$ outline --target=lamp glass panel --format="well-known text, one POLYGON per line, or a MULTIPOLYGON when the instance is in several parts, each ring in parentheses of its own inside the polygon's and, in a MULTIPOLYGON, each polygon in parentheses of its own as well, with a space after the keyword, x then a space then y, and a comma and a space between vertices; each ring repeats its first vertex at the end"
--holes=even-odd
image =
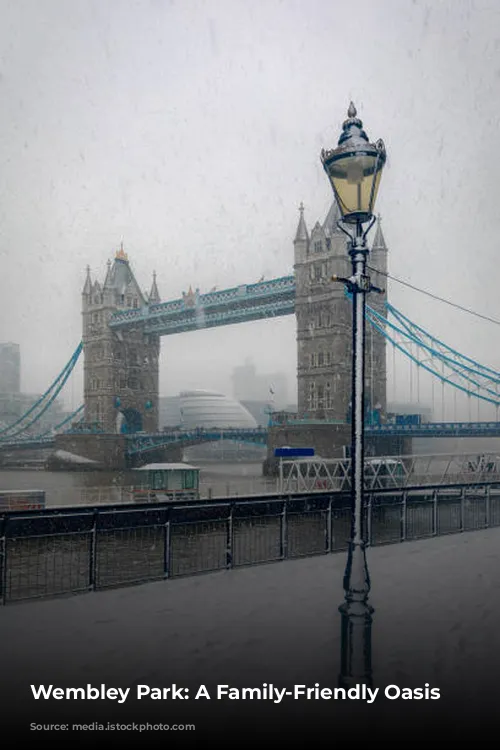
POLYGON ((376 155, 356 155, 352 154, 331 162, 328 166, 328 173, 343 215, 345 216, 354 213, 372 214, 384 162, 376 155))

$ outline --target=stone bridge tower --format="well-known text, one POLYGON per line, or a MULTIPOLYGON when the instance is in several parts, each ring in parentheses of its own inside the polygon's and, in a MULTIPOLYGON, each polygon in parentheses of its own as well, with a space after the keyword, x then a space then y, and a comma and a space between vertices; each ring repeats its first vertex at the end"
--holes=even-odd
POLYGON ((131 433, 140 431, 155 432, 158 428, 159 361, 159 336, 145 334, 140 323, 114 332, 107 324, 115 312, 141 308, 160 301, 155 274, 149 295, 142 294, 122 247, 112 263, 108 261, 106 277, 102 286, 96 279, 93 283, 88 267, 82 295, 84 373, 84 422, 88 425, 95 425, 106 433, 131 433))
MULTIPOLYGON (((307 420, 350 421, 352 326, 351 300, 346 296, 344 285, 329 280, 333 274, 344 277, 351 276, 351 265, 347 250, 347 237, 336 225, 341 215, 335 202, 331 207, 322 225, 317 221, 309 235, 304 217, 304 206, 300 206, 300 216, 294 243, 296 290, 296 307, 298 360, 298 417, 307 420)), ((366 365, 365 402, 368 416, 377 419, 386 413, 386 340, 367 323, 366 332, 366 365)), ((387 252, 379 218, 368 265, 382 272, 387 271, 387 252)), ((385 295, 373 293, 367 296, 367 303, 384 316, 385 295)), ((387 279, 382 274, 371 272, 372 283, 385 290, 387 279)))

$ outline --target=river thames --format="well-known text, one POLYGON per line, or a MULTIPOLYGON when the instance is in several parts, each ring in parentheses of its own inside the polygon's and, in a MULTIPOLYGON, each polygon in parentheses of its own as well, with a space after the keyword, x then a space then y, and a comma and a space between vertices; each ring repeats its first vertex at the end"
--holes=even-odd
MULTIPOLYGON (((74 505, 127 502, 126 489, 137 483, 137 473, 133 471, 108 472, 104 471, 49 471, 42 469, 0 469, 0 490, 40 490, 46 493, 46 505, 50 507, 74 505)), ((234 462, 198 461, 193 462, 200 470, 200 494, 201 498, 218 497, 241 497, 248 495, 273 493, 278 489, 276 479, 262 477, 262 462, 234 462)))
MULTIPOLYGON (((0 490, 40 490, 46 492, 46 505, 50 507, 74 505, 118 503, 131 501, 125 490, 137 483, 137 474, 133 471, 46 471, 41 463, 38 468, 20 468, 0 469, 0 490)), ((241 497, 278 492, 277 478, 264 477, 262 470, 264 451, 261 458, 254 457, 244 460, 235 457, 217 458, 198 457, 186 450, 185 461, 200 468, 200 498, 241 497)), ((457 454, 495 452, 500 456, 500 439, 437 439, 413 439, 413 451, 414 455, 457 454)))

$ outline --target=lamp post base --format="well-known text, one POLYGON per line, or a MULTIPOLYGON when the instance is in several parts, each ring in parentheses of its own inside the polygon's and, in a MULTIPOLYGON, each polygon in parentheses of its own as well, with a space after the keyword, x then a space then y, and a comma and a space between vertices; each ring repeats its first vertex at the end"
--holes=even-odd
POLYGON ((372 633, 372 617, 374 610, 367 602, 359 601, 347 601, 338 608, 341 615, 341 670, 338 681, 339 687, 348 689, 362 683, 372 688, 373 683, 371 637, 372 633))

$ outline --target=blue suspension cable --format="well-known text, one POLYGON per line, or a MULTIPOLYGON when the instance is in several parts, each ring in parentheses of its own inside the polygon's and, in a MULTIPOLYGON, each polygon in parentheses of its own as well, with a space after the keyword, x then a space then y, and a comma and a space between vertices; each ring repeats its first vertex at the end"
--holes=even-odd
POLYGON ((40 412, 30 421, 22 426, 16 431, 8 436, 8 439, 14 437, 27 429, 39 420, 44 413, 48 410, 57 397, 64 386, 67 380, 71 374, 73 367, 71 367, 66 373, 64 378, 58 387, 49 400, 40 412))
MULTIPOLYGON (((489 388, 483 384, 465 374, 464 370, 480 377, 484 377, 482 374, 465 365, 457 365, 456 361, 426 344, 410 332, 404 331, 389 321, 374 310, 370 309, 368 316, 369 321, 372 322, 372 316, 378 319, 398 333, 409 339, 423 349, 429 352, 433 358, 438 359, 441 363, 445 364, 454 372, 462 378, 477 387, 497 397, 499 396, 498 392, 489 388)), ((398 348, 408 356, 410 356, 402 346, 398 348)), ((488 376, 487 380, 494 380, 488 376)), ((499 380, 494 382, 500 383, 500 373, 499 380)))
POLYGON ((497 372, 476 362, 470 358, 454 350, 438 340, 410 321, 401 313, 389 305, 388 309, 411 334, 415 335, 411 327, 416 328, 429 338, 431 341, 435 341, 446 350, 450 351, 460 359, 475 364, 478 369, 471 368, 461 362, 447 357, 441 351, 438 356, 441 359, 453 364, 448 364, 449 368, 463 378, 474 384, 479 388, 483 388, 487 392, 498 396, 498 389, 492 390, 485 385, 465 376, 464 371, 470 372, 482 379, 492 382, 496 385, 500 385, 500 373, 497 372), (489 373, 493 373, 497 377, 492 377, 489 373))
MULTIPOLYGON (((404 320, 413 329, 415 329, 432 341, 441 345, 448 351, 479 369, 494 376, 490 379, 496 380, 500 380, 500 373, 490 368, 479 363, 445 344, 416 324, 411 321, 402 313, 387 302, 386 303, 387 308, 402 324, 404 320)), ((488 377, 485 374, 484 377, 488 377)))
POLYGON ((36 422, 53 402, 66 382, 74 367, 83 349, 83 345, 81 341, 69 361, 51 385, 39 399, 19 418, 12 424, 0 430, 0 435, 6 432, 9 432, 31 415, 34 411, 59 383, 60 383, 55 392, 43 410, 38 413, 33 420, 26 425, 21 426, 17 431, 2 438, 0 440, 10 439, 18 434, 31 425, 36 422))
POLYGON ((369 322, 396 348, 419 365, 421 367, 437 378, 443 383, 447 383, 453 387, 467 394, 496 405, 496 406, 500 405, 500 400, 496 400, 474 393, 443 376, 422 362, 420 363, 399 344, 386 333, 386 331, 373 320, 369 322))
POLYGON ((36 436, 38 438, 42 438, 54 431, 56 431, 62 427, 84 410, 84 406, 83 404, 71 414, 67 417, 64 420, 54 427, 48 430, 40 435, 36 436))

